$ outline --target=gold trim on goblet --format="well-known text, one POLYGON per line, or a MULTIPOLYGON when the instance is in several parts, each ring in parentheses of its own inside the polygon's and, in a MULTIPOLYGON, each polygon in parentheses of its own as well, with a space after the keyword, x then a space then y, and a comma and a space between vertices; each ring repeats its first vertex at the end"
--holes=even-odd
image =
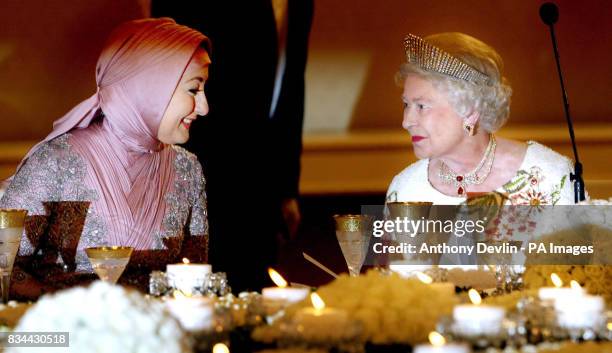
POLYGON ((0 229, 24 227, 25 221, 28 211, 21 209, 0 209, 0 229))
POLYGON ((432 202, 414 201, 410 201, 408 202, 387 202, 386 204, 389 211, 389 218, 392 219, 398 218, 419 219, 422 217, 424 218, 428 218, 430 209, 433 204, 432 202))
POLYGON ((345 215, 334 215, 333 217, 335 221, 337 231, 344 231, 353 232, 365 230, 370 219, 368 216, 360 215, 347 214, 345 215))
POLYGON ((132 247, 120 246, 104 246, 100 247, 91 247, 84 249, 89 258, 103 259, 112 258, 123 258, 130 257, 132 253, 133 249, 132 247))

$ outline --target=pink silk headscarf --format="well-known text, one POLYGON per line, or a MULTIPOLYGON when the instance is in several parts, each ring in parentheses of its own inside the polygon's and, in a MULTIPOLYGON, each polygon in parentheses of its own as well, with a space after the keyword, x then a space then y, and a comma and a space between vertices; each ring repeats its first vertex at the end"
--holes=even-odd
POLYGON ((29 151, 16 171, 40 145, 67 132, 72 133, 69 141, 73 150, 86 160, 87 168, 85 186, 98 192, 99 198, 91 203, 98 215, 104 219, 107 227, 107 241, 109 245, 133 246, 137 249, 148 249, 159 246, 156 242, 155 233, 159 231, 165 211, 164 195, 173 188, 175 151, 169 146, 162 144, 157 138, 158 129, 164 113, 178 84, 194 53, 199 46, 209 47, 208 39, 197 31, 177 24, 169 18, 135 20, 123 23, 113 31, 103 49, 96 66, 97 92, 54 122, 53 131, 42 141, 29 151), (104 114, 101 122, 92 123, 99 114, 100 109, 104 114))

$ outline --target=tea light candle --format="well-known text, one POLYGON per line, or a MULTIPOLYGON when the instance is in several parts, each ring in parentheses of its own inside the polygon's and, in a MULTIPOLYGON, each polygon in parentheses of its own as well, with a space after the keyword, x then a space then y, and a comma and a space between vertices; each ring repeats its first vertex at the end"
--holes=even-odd
POLYGON ((551 279, 555 287, 543 287, 538 290, 538 295, 541 300, 550 300, 554 302, 560 299, 565 298, 577 298, 585 295, 586 293, 575 280, 571 282, 571 287, 566 287, 562 288, 563 282, 557 274, 553 273, 551 275, 551 279))
POLYGON ((484 335, 486 336, 499 334, 501 332, 502 322, 505 316, 505 309, 497 306, 481 305, 481 298, 476 290, 472 289, 468 293, 473 304, 467 304, 455 306, 453 310, 454 330, 463 335, 472 336, 484 335))
POLYGON ((268 268, 268 273, 273 282, 278 286, 276 287, 267 287, 262 290, 262 296, 264 301, 271 301, 282 302, 288 304, 298 302, 304 299, 308 296, 310 289, 308 288, 288 287, 287 281, 276 271, 272 268, 268 268))
POLYGON ((188 295, 191 295, 196 287, 201 287, 204 283, 205 278, 212 272, 212 267, 208 264, 202 264, 190 263, 188 259, 184 258, 183 263, 177 264, 168 264, 166 267, 166 272, 168 280, 168 284, 173 288, 177 289, 188 295))
POLYGON ((467 353, 471 352, 467 346, 458 344, 448 344, 443 346, 421 345, 417 345, 413 353, 467 353))
POLYGON ((307 297, 310 291, 308 288, 288 287, 269 287, 262 290, 262 296, 264 301, 276 301, 285 303, 289 304, 301 301, 307 297))
POLYGON ((273 282, 278 286, 276 287, 268 287, 263 289, 262 292, 263 304, 267 315, 271 317, 278 313, 290 304, 301 301, 307 297, 311 289, 307 288, 289 287, 287 282, 278 272, 271 268, 268 268, 268 273, 273 282))
POLYGON ((573 328, 577 329, 584 328, 594 328, 601 324, 604 317, 603 313, 605 306, 603 298, 599 296, 587 295, 576 297, 568 296, 556 299, 555 304, 555 309, 559 326, 567 328, 573 328))
POLYGON ((327 308, 320 296, 316 293, 312 293, 311 296, 313 307, 300 309, 294 316, 294 323, 298 325, 298 330, 305 336, 310 337, 314 336, 316 337, 333 336, 335 332, 342 332, 349 322, 348 313, 343 310, 327 308))
POLYGON ((190 332, 194 332, 211 330, 213 326, 214 316, 214 312, 213 301, 206 297, 200 297, 186 296, 177 291, 175 291, 174 297, 166 299, 166 304, 169 311, 180 323, 184 329, 190 332))
POLYGON ((470 351, 467 345, 461 344, 446 344, 446 341, 443 336, 438 333, 434 331, 429 334, 429 340, 431 344, 425 344, 417 345, 412 353, 469 353, 470 351))

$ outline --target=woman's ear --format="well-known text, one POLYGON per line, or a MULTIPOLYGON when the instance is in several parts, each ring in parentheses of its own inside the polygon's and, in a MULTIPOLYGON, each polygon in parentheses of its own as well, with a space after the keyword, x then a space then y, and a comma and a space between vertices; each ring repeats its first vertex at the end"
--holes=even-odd
POLYGON ((477 125, 479 121, 480 115, 478 111, 472 110, 466 117, 464 120, 464 124, 468 125, 475 126, 477 125))
POLYGON ((464 119, 463 124, 463 128, 469 137, 470 136, 474 136, 476 132, 477 126, 477 124, 479 120, 479 112, 475 111, 473 111, 467 115, 464 119))

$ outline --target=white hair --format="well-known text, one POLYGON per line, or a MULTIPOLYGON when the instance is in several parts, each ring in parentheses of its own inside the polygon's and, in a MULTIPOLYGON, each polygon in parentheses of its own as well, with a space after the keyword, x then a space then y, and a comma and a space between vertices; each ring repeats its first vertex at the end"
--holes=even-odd
POLYGON ((409 63, 402 64, 395 80, 399 83, 404 81, 407 75, 415 74, 431 82, 435 88, 445 93, 456 113, 465 119, 472 112, 479 112, 478 127, 488 132, 494 132, 500 129, 507 121, 510 109, 510 101, 512 90, 507 81, 502 75, 503 63, 501 58, 495 50, 476 38, 460 33, 440 33, 423 38, 429 43, 445 51, 489 77, 490 81, 488 85, 479 85, 432 71, 427 71, 416 65, 409 63))

